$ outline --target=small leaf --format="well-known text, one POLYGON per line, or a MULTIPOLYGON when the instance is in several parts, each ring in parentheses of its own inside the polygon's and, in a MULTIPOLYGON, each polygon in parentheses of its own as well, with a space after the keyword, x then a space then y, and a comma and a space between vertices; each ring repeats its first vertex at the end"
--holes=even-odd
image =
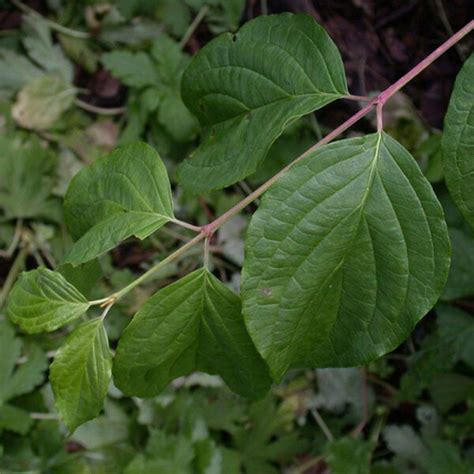
POLYGON ((3 429, 9 430, 19 434, 25 435, 29 430, 33 423, 33 419, 30 417, 29 413, 22 409, 13 405, 5 404, 0 406, 0 431, 3 429))
POLYGON ((16 371, 11 376, 0 391, 0 399, 7 400, 26 394, 30 392, 44 381, 46 368, 48 364, 46 355, 37 347, 35 347, 26 355, 26 361, 17 367, 16 371))
POLYGON ((119 342, 114 365, 114 379, 116 384, 124 393, 147 397, 156 395, 166 387, 173 379, 197 370, 220 375, 231 389, 247 397, 258 398, 268 390, 270 382, 265 365, 257 353, 247 333, 240 312, 240 298, 206 270, 201 269, 159 291, 144 304, 124 332, 119 342))
POLYGON ((453 363, 461 360, 474 369, 474 317, 458 308, 446 305, 439 305, 435 308, 438 315, 438 330, 441 340, 441 344, 444 344, 453 351, 453 363))
POLYGON ((474 296, 474 237, 469 228, 461 229, 449 227, 449 235, 452 248, 451 264, 447 282, 443 292, 443 300, 453 300, 461 298, 474 296))
POLYGON ((21 274, 10 295, 7 310, 10 320, 19 325, 25 332, 36 333, 55 330, 76 319, 88 310, 89 304, 85 297, 59 273, 41 267, 21 274))
POLYGON ((39 348, 35 347, 25 355, 27 360, 22 364, 17 366, 17 362, 21 353, 22 343, 20 339, 15 337, 15 331, 8 321, 0 321, 0 406, 5 402, 16 397, 30 392, 35 387, 43 382, 44 378, 44 373, 47 367, 47 360, 45 355, 39 348))
POLYGON ((130 419, 122 406, 118 403, 106 397, 104 405, 104 414, 82 425, 72 434, 71 439, 77 442, 86 449, 92 451, 96 451, 108 446, 116 446, 129 440, 129 431, 130 419))
POLYGON ((73 179, 68 189, 64 203, 66 221, 73 237, 77 240, 65 262, 76 265, 90 260, 113 248, 123 240, 134 235, 142 240, 173 218, 173 209, 170 185, 166 170, 157 152, 145 143, 136 143, 119 148, 111 154, 96 161, 88 167, 80 171, 73 179))
POLYGON ((420 464, 425 468, 427 473, 432 474, 444 474, 448 473, 465 474, 472 474, 472 467, 473 463, 468 454, 466 457, 470 461, 465 462, 461 459, 460 450, 460 446, 448 440, 430 439, 428 443, 430 450, 429 457, 420 459, 420 464))
POLYGON ((104 328, 102 318, 96 318, 80 325, 69 336, 57 352, 50 368, 50 379, 55 397, 57 407, 68 429, 72 432, 81 424, 97 416, 102 408, 111 377, 112 357, 108 344, 107 335, 104 328))
POLYGON ((0 175, 0 206, 4 211, 7 218, 33 218, 41 217, 57 221, 57 209, 61 207, 58 202, 51 196, 54 185, 54 176, 57 163, 57 156, 49 150, 41 146, 38 140, 34 139, 26 141, 21 141, 15 137, 10 138, 0 137, 0 167, 3 171, 0 175))
POLYGON ((198 193, 224 187, 244 178, 253 173, 266 156, 270 147, 287 126, 299 118, 347 94, 347 89, 342 62, 337 48, 324 30, 310 16, 285 14, 262 16, 245 24, 236 35, 228 33, 220 36, 209 43, 195 56, 183 75, 182 88, 183 101, 196 116, 205 130, 202 145, 179 167, 178 176, 181 184, 188 190, 198 193))
POLYGON ((446 182, 451 196, 469 224, 474 228, 474 163, 473 159, 474 135, 474 80, 474 54, 471 54, 459 73, 456 80, 445 119, 442 143, 446 182))
POLYGON ((279 380, 290 367, 329 367, 361 365, 377 358, 399 345, 437 300, 446 280, 449 266, 449 241, 442 209, 430 185, 409 153, 396 141, 383 133, 344 140, 320 148, 289 170, 265 195, 258 211, 254 214, 247 234, 245 263, 242 278, 243 312, 249 332, 259 351, 267 362, 275 379, 279 380))
POLYGON ((59 77, 64 81, 68 83, 72 83, 74 71, 73 66, 64 54, 59 44, 54 44, 49 26, 46 20, 40 16, 27 14, 22 17, 23 44, 29 55, 35 63, 40 65, 45 71, 59 77))
POLYGON ((326 460, 331 470, 331 474, 370 474, 370 468, 372 452, 374 448, 373 442, 346 437, 330 443, 326 448, 326 460))
POLYGON ((20 90, 16 101, 12 108, 12 116, 19 125, 27 129, 40 130, 46 130, 58 120, 63 112, 67 110, 73 103, 77 91, 73 86, 57 76, 43 75, 29 83, 20 90))
POLYGON ((127 51, 116 50, 102 56, 102 62, 107 69, 113 74, 113 76, 119 79, 125 84, 132 87, 139 88, 149 86, 155 86, 159 79, 156 69, 148 54, 142 52, 134 53, 127 51))
POLYGON ((16 53, 12 50, 0 48, 0 68, 1 72, 0 77, 0 98, 8 98, 15 92, 37 77, 42 76, 43 72, 24 56, 16 53))

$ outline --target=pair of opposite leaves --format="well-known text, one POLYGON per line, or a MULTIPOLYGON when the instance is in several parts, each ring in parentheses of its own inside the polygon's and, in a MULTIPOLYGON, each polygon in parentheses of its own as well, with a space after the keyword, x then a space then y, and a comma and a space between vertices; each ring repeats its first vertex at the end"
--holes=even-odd
MULTIPOLYGON (((433 191, 408 152, 387 135, 378 133, 359 138, 339 141, 318 150, 297 164, 266 193, 248 231, 242 283, 243 314, 251 339, 265 360, 274 379, 279 380, 289 367, 358 365, 378 357, 401 342, 436 301, 446 279, 449 263, 449 243, 442 211, 433 191)), ((209 131, 195 154, 180 170, 181 183, 196 191, 224 186, 251 173, 287 123, 347 93, 342 66, 337 50, 323 29, 306 16, 286 14, 257 19, 245 25, 234 38, 227 34, 211 42, 193 60, 183 78, 183 98, 209 131), (185 167, 194 167, 187 182, 185 167)), ((67 222, 76 241, 68 260, 75 265, 100 255, 131 235, 143 238, 174 218, 168 179, 161 161, 148 146, 140 144, 122 148, 79 173, 70 185, 65 202, 67 222)), ((127 393, 155 393, 162 385, 155 377, 171 378, 192 369, 188 348, 198 347, 197 338, 177 337, 168 344, 184 342, 180 352, 167 351, 166 333, 177 336, 172 322, 161 304, 145 303, 119 342, 115 372, 119 386, 127 393), (121 360, 121 352, 136 361, 136 369, 121 360), (155 337, 161 346, 144 346, 155 337), (140 351, 149 355, 140 361, 140 351), (156 335, 148 325, 156 324, 156 335), (158 358, 165 352, 170 359, 158 358)), ((188 287, 198 277, 192 275, 157 293, 155 303, 161 299, 163 292, 188 287)), ((204 367, 208 371, 220 373, 233 389, 243 392, 244 379, 236 388, 223 367, 204 367)), ((208 310, 200 312, 198 333, 210 319, 208 310)), ((14 320, 21 310, 13 305, 10 312, 14 320)), ((209 282, 213 278, 204 272, 198 280, 209 282)), ((214 307, 223 322, 227 314, 218 307, 214 307)), ((192 315, 187 320, 191 329, 196 323, 192 315)), ((224 323, 220 328, 236 340, 224 323)), ((221 354, 226 354, 226 343, 220 344, 221 354)), ((240 334, 247 334, 240 318, 240 334)), ((236 360, 230 371, 237 375, 236 360)))

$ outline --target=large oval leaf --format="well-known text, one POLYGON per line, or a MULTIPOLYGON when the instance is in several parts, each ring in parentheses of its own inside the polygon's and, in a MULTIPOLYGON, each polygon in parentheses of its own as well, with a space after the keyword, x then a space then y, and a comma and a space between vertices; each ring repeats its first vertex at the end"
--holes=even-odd
POLYGON ((337 48, 324 30, 310 16, 285 14, 262 16, 244 25, 237 34, 224 34, 213 40, 196 55, 183 75, 182 86, 182 96, 186 105, 198 118, 205 131, 203 142, 190 158, 181 164, 178 175, 181 184, 190 191, 198 193, 226 186, 246 177, 255 171, 258 165, 265 157, 271 145, 283 131, 285 127, 303 115, 307 114, 347 94, 347 88, 343 65, 337 48))
POLYGON ((144 303, 119 340, 114 366, 114 379, 117 386, 126 394, 147 397, 156 395, 174 379, 198 370, 220 375, 233 391, 251 398, 257 398, 264 395, 271 383, 266 366, 256 350, 246 330, 242 316, 240 298, 205 269, 200 269, 161 290, 144 303))
POLYGON ((31 271, 22 273, 15 285, 9 297, 7 311, 9 318, 26 332, 31 333, 38 333, 48 331, 53 331, 66 324, 76 319, 87 311, 90 305, 83 295, 59 273, 42 267, 31 271))
POLYGON ((55 397, 56 405, 66 426, 72 432, 81 424, 97 416, 102 408, 111 378, 112 356, 102 318, 96 318, 80 325, 71 333, 57 352, 50 368, 50 378, 55 397))
POLYGON ((96 161, 90 166, 82 170, 73 178, 67 192, 64 204, 66 221, 72 235, 76 242, 65 262, 75 265, 91 260, 114 247, 121 241, 133 235, 143 239, 173 218, 173 209, 170 185, 166 170, 157 152, 146 143, 136 143, 119 148, 109 155, 96 161))
POLYGON ((452 197, 469 224, 474 228, 474 52, 465 63, 457 77, 445 119, 444 129, 442 141, 446 183, 452 197))
POLYGON ((407 337, 416 324, 435 303, 447 278, 450 248, 442 209, 433 191, 412 157, 400 144, 385 134, 372 134, 365 137, 343 140, 319 149, 296 165, 267 192, 249 227, 242 283, 243 312, 250 335, 277 380, 291 367, 353 366, 366 363, 393 349, 407 337))

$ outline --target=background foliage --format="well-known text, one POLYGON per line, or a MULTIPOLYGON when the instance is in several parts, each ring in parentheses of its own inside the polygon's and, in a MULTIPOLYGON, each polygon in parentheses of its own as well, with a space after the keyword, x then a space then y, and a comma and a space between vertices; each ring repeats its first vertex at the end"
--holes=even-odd
MULTIPOLYGON (((0 279, 0 307, 4 304, 21 270, 44 265, 58 270, 90 300, 121 288, 192 235, 171 226, 144 243, 131 238, 105 257, 77 268, 61 263, 70 246, 61 203, 73 174, 116 146, 142 139, 159 151, 172 178, 172 195, 176 217, 204 224, 226 210, 359 107, 358 103, 335 104, 293 124, 275 144, 253 175, 224 191, 205 193, 198 199, 175 186, 176 166, 197 144, 198 123, 180 98, 181 76, 192 55, 217 34, 236 30, 244 21, 264 13, 301 10, 314 16, 326 28, 342 52, 351 93, 368 94, 384 88, 474 16, 470 2, 386 2, 376 8, 371 0, 337 2, 210 0, 172 0, 99 2, 50 0, 46 2, 0 2, 0 279)), ((469 38, 435 64, 386 107, 385 122, 390 133, 413 153, 444 206, 453 248, 453 263, 441 301, 399 349, 365 368, 292 371, 263 401, 250 403, 231 393, 219 378, 198 373, 176 380, 158 396, 150 399, 127 398, 113 386, 96 388, 109 391, 105 408, 98 418, 80 427, 72 436, 58 418, 47 376, 47 364, 70 331, 70 326, 49 335, 23 335, 0 314, 0 472, 66 473, 323 473, 471 473, 474 468, 474 306, 474 236, 446 193, 441 162, 442 121, 455 75, 471 49, 473 38, 469 38)), ((112 347, 138 307, 153 293, 200 266, 199 257, 192 249, 181 262, 168 265, 152 280, 114 307, 105 323, 112 347)), ((214 272, 234 291, 239 287, 238 274, 243 261, 243 236, 250 214, 242 214, 222 227, 212 243, 214 272)), ((368 119, 349 132, 351 136, 374 129, 368 119)), ((189 276, 195 282, 212 278, 199 271, 189 276)), ((93 319, 82 330, 95 331, 93 319)))

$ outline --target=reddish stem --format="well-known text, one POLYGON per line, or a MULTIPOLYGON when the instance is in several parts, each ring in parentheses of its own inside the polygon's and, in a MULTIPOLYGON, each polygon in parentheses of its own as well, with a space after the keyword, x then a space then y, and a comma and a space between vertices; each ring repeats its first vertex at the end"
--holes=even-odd
MULTIPOLYGON (((202 228, 202 232, 208 233, 213 232, 224 223, 238 213, 244 208, 260 196, 276 182, 284 173, 311 153, 317 148, 328 143, 352 126, 355 123, 370 112, 374 106, 377 106, 377 119, 378 131, 381 132, 383 127, 382 114, 382 108, 385 102, 450 48, 459 41, 466 35, 474 29, 474 20, 472 20, 436 49, 422 61, 393 84, 369 101, 368 104, 338 127, 284 168, 246 197, 232 208, 202 228)), ((349 95, 345 98, 358 97, 349 95)))
POLYGON ((413 68, 393 84, 383 91, 378 97, 378 103, 384 104, 387 100, 402 88, 415 77, 419 74, 449 49, 474 29, 474 20, 473 19, 444 43, 437 48, 430 54, 413 68))

